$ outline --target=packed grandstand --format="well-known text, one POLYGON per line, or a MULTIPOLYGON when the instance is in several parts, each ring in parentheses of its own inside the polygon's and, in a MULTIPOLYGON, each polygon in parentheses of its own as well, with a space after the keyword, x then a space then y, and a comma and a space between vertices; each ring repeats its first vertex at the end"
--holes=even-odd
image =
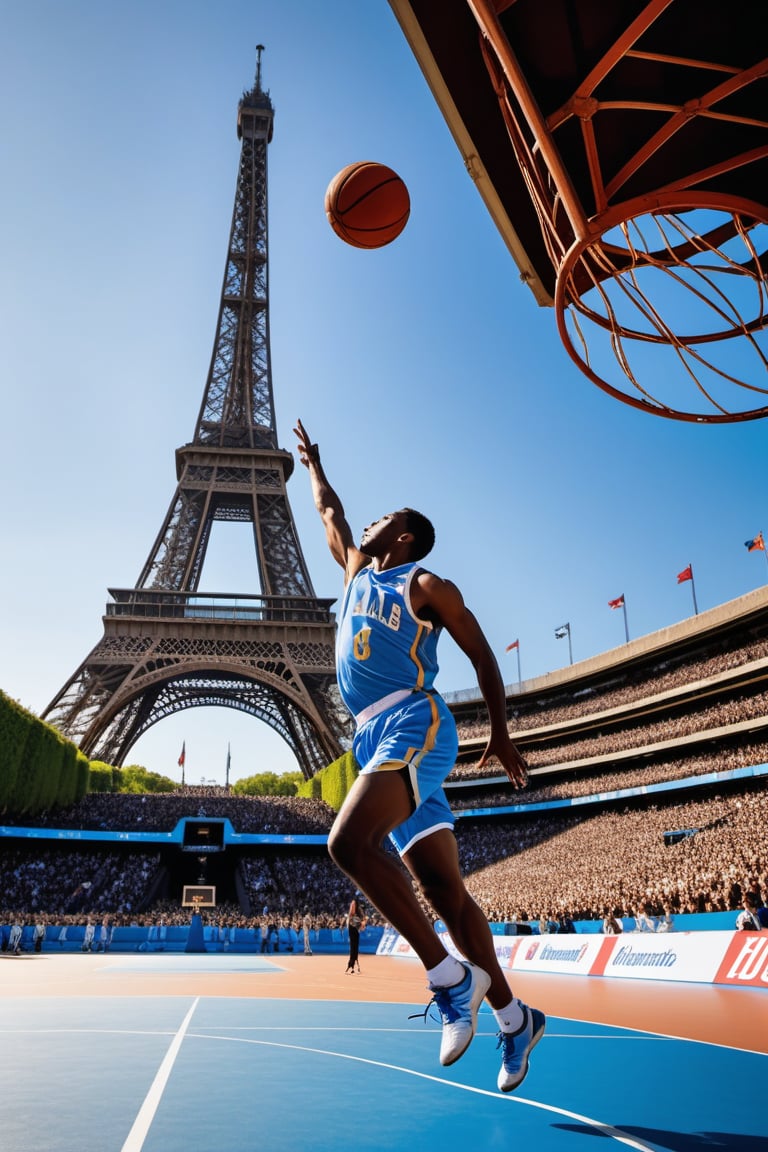
MULTIPOLYGON (((684 913, 738 912, 748 891, 768 902, 768 763, 768 588, 760 590, 582 663, 507 689, 509 728, 530 766, 530 784, 518 793, 499 771, 476 769, 488 727, 481 696, 476 692, 446 693, 459 727, 460 753, 445 789, 457 817, 456 832, 468 886, 491 922, 556 926, 566 916, 576 921, 599 921, 610 911, 627 918, 646 912, 660 923, 684 913)), ((234 796, 223 789, 199 787, 152 795, 89 793, 75 804, 31 818, 1 813, 0 844, 3 883, 0 922, 59 926, 108 921, 110 925, 184 924, 190 918, 181 901, 182 886, 203 880, 216 886, 217 906, 201 910, 208 923, 260 930, 273 919, 297 931, 308 911, 315 926, 338 926, 349 902, 351 886, 332 864, 323 845, 335 813, 322 799, 234 796), (173 831, 200 819, 222 822, 230 834, 222 852, 184 852, 173 831)))

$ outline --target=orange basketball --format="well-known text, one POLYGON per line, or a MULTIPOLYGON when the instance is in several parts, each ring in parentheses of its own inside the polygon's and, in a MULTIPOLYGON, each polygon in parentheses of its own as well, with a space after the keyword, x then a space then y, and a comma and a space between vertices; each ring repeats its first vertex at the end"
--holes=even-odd
POLYGON ((373 249, 388 245, 402 232, 410 214, 410 200, 408 190, 402 179, 390 168, 382 164, 367 161, 350 164, 337 174, 328 186, 325 197, 325 210, 331 227, 342 240, 355 247, 373 249))

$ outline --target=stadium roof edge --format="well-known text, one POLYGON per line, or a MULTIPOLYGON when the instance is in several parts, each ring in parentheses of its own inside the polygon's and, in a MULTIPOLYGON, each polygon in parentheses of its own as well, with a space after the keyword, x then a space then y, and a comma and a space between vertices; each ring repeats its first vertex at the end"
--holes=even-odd
MULTIPOLYGON (((555 688, 590 679, 598 675, 648 658, 683 645, 710 637, 719 631, 726 631, 765 613, 768 625, 768 584, 734 599, 646 635, 594 656, 534 678, 505 686, 508 698, 548 692, 555 688)), ((454 706, 463 702, 469 703, 481 699, 476 688, 463 692, 443 692, 446 701, 454 706)))

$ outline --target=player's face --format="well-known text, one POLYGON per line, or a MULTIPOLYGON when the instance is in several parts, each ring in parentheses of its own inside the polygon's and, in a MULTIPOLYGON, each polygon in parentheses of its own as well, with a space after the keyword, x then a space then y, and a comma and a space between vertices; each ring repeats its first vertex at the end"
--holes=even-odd
POLYGON ((361 535, 360 550, 369 555, 374 556, 381 555, 389 549, 399 535, 407 531, 405 513, 399 512, 388 514, 366 527, 361 535))

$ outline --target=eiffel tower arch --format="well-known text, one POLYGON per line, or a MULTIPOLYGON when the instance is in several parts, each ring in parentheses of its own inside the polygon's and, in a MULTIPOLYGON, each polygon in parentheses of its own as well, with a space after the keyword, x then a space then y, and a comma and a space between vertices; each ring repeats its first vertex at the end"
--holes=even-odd
POLYGON ((274 108, 261 83, 261 46, 257 48, 256 84, 239 101, 237 124, 241 150, 229 243, 212 358, 193 440, 176 451, 177 489, 135 589, 110 589, 102 638, 43 713, 43 718, 79 745, 89 757, 120 766, 134 743, 159 720, 186 708, 208 705, 236 708, 266 723, 288 743, 307 779, 341 753, 350 732, 337 690, 334 663, 335 621, 329 600, 315 597, 288 500, 286 484, 295 464, 291 453, 278 448, 270 361, 267 222, 267 149, 273 133, 274 108), (203 593, 199 586, 213 521, 246 522, 252 526, 261 594, 203 593))

